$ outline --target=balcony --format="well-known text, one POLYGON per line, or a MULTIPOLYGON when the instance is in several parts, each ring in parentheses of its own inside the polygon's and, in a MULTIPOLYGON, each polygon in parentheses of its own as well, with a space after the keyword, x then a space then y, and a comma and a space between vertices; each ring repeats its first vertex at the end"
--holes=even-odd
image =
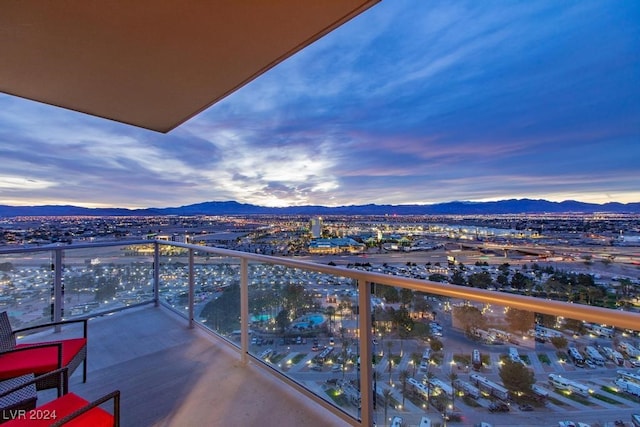
MULTIPOLYGON (((591 423, 630 419, 640 402, 640 397, 620 389, 618 371, 633 373, 639 360, 631 351, 620 354, 622 366, 603 349, 617 350, 620 343, 638 343, 639 314, 456 286, 365 271, 177 243, 140 241, 27 249, 3 249, 0 253, 3 309, 9 311, 15 327, 71 317, 90 317, 89 373, 86 385, 77 374, 71 379, 71 390, 91 399, 114 389, 121 389, 123 426, 244 425, 386 425, 396 416, 415 426, 424 415, 439 425, 472 425, 484 421, 496 425, 551 425, 566 419, 591 423), (418 302, 412 301, 411 321, 392 320, 370 293, 384 286, 423 292, 431 308, 418 312, 418 302), (536 376, 537 401, 532 393, 533 412, 526 409, 527 396, 513 393, 500 397, 501 370, 516 359, 536 376), (551 343, 556 334, 585 356, 587 347, 597 348, 603 359, 601 366, 588 367, 551 343), (589 389, 582 396, 579 390, 549 382, 549 374, 559 375, 589 389), (552 315, 558 325, 536 328, 533 320, 548 320, 552 315), (506 402, 510 414, 491 410, 506 402), (518 322, 521 333, 509 332, 518 322), (307 298, 295 293, 302 288, 307 298)), ((42 340, 42 333, 25 339, 42 340)), ((54 397, 44 391, 40 400, 54 397)), ((66 329, 55 336, 74 332, 66 329)))
MULTIPOLYGON (((340 420, 332 414, 250 363, 243 366, 237 352, 200 329, 189 329, 184 319, 164 308, 149 305, 95 318, 90 321, 90 335, 87 383, 82 384, 82 375, 76 374, 70 379, 70 390, 89 399, 96 398, 118 388, 122 392, 121 413, 123 426, 171 426, 260 425, 298 425, 321 426, 340 424, 340 420)), ((40 392, 42 400, 55 397, 55 390, 40 392)))

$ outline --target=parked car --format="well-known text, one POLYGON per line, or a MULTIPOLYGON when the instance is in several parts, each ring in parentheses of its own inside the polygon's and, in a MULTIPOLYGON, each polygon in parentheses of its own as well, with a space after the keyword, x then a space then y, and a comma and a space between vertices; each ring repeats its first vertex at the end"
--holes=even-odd
POLYGON ((519 408, 522 411, 533 411, 533 407, 529 404, 522 404, 524 405, 520 405, 519 408))

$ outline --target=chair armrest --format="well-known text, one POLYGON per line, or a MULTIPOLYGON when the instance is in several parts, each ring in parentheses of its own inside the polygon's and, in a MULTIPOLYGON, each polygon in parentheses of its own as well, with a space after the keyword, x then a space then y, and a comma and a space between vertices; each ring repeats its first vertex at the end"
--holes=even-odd
POLYGON ((119 427, 120 423, 120 390, 116 390, 95 400, 66 416, 56 421, 55 423, 51 424, 51 427, 59 427, 75 418, 76 418, 85 413, 112 399, 114 407, 113 411, 114 427, 119 427))
POLYGON ((15 336, 20 333, 27 331, 34 330, 62 325, 83 322, 83 336, 86 340, 87 337, 88 321, 87 317, 82 319, 73 319, 56 322, 53 322, 34 326, 13 330, 12 333, 15 336))
POLYGON ((32 379, 10 389, 0 394, 0 398, 4 397, 21 389, 25 387, 35 383, 45 378, 56 375, 62 375, 63 380, 66 380, 68 368, 65 367, 37 376, 32 379))

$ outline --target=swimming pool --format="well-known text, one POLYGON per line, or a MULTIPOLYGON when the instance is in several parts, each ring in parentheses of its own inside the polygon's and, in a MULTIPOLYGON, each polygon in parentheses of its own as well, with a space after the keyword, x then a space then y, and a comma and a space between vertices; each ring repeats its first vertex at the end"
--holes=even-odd
POLYGON ((295 320, 291 325, 291 329, 309 329, 318 328, 324 325, 328 317, 320 313, 312 313, 295 320))
POLYGON ((253 322, 264 322, 269 320, 273 317, 271 315, 267 314, 261 314, 259 315, 252 315, 250 321, 253 322))

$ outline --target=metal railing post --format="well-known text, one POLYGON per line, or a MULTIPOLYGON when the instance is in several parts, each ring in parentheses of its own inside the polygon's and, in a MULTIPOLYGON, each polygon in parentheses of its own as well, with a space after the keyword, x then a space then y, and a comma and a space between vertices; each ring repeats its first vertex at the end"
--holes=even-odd
POLYGON ((159 249, 159 245, 156 241, 154 244, 154 272, 153 270, 154 277, 154 304, 157 308, 159 305, 159 266, 160 258, 159 249))
POLYGON ((241 357, 242 363, 246 364, 248 362, 249 334, 248 320, 249 318, 248 287, 248 260, 245 258, 241 258, 240 299, 241 344, 241 357))
POLYGON ((359 329, 360 361, 360 383, 361 409, 361 420, 362 426, 368 427, 374 425, 372 366, 372 354, 371 347, 372 333, 371 304, 370 283, 359 278, 358 283, 359 329))
POLYGON ((195 299, 194 260, 194 250, 189 248, 189 266, 188 289, 188 308, 189 328, 194 328, 194 309, 195 299))
MULTIPOLYGON (((59 322, 62 320, 64 307, 63 296, 64 298, 62 279, 62 249, 54 249, 54 284, 53 307, 53 322, 59 322)), ((55 327, 56 332, 60 332, 60 325, 55 327)))

